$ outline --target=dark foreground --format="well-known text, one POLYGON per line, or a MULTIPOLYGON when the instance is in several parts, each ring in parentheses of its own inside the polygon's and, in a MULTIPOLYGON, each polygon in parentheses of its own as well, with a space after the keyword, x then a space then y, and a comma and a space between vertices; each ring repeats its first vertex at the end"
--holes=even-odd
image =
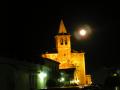
MULTIPOLYGON (((46 90, 102 90, 98 88, 96 88, 87 87, 85 88, 73 87, 67 88, 69 87, 64 87, 60 88, 50 88, 46 90)), ((45 90, 47 89, 43 89, 41 90, 45 90)))
POLYGON ((55 88, 43 89, 41 90, 120 90, 120 87, 119 86, 113 87, 94 87, 90 86, 88 87, 82 88, 76 87, 72 87, 68 88, 68 87, 59 88, 55 88))

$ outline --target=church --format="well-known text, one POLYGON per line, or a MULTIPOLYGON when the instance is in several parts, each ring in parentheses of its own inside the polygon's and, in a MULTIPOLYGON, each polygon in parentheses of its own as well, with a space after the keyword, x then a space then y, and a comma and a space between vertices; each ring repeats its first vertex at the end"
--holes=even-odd
POLYGON ((68 33, 65 27, 63 20, 61 20, 60 23, 58 34, 55 36, 56 52, 51 53, 47 52, 43 54, 42 55, 43 58, 46 58, 51 59, 55 61, 60 63, 59 65, 59 69, 66 69, 75 68, 74 75, 74 77, 72 81, 70 82, 73 82, 77 84, 77 85, 86 86, 92 84, 91 77, 91 75, 86 75, 85 62, 85 54, 84 52, 76 51, 71 49, 71 44, 70 37, 71 37, 70 33, 68 33))

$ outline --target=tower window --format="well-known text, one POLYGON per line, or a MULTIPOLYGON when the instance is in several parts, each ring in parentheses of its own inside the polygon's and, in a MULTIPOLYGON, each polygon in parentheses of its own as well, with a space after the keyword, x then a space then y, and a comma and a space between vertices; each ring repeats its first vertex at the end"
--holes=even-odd
POLYGON ((65 45, 67 45, 67 38, 65 38, 65 45))
POLYGON ((60 42, 61 45, 63 45, 63 39, 61 39, 60 42))

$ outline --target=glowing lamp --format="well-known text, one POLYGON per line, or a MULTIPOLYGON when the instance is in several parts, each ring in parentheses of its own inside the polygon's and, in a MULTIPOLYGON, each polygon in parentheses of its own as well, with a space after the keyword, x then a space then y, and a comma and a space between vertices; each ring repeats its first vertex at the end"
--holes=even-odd
POLYGON ((44 79, 46 76, 47 78, 47 73, 43 72, 41 72, 38 74, 39 78, 44 79))

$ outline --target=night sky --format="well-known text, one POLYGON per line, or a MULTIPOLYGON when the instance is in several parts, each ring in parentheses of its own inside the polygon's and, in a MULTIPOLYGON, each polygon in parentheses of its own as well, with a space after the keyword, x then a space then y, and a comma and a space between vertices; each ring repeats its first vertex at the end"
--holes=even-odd
POLYGON ((8 18, 8 20, 5 19, 5 27, 2 32, 1 35, 1 46, 0 50, 1 56, 6 57, 16 57, 22 59, 28 59, 32 58, 40 52, 44 52, 46 50, 53 50, 51 49, 55 48, 54 37, 57 34, 59 27, 60 20, 63 19, 65 25, 67 29, 71 34, 71 38, 72 48, 76 50, 81 50, 85 52, 86 60, 86 67, 91 73, 93 70, 97 70, 101 68, 117 67, 120 66, 119 59, 119 30, 120 22, 119 7, 116 1, 116 3, 104 2, 71 2, 63 1, 65 2, 60 1, 50 2, 46 1, 44 2, 24 2, 24 4, 17 4, 11 9, 9 9, 5 12, 9 11, 8 12, 5 18, 8 18), (75 38, 73 34, 76 28, 80 26, 82 24, 88 24, 92 29, 92 33, 89 39, 83 41, 77 40, 75 38))

